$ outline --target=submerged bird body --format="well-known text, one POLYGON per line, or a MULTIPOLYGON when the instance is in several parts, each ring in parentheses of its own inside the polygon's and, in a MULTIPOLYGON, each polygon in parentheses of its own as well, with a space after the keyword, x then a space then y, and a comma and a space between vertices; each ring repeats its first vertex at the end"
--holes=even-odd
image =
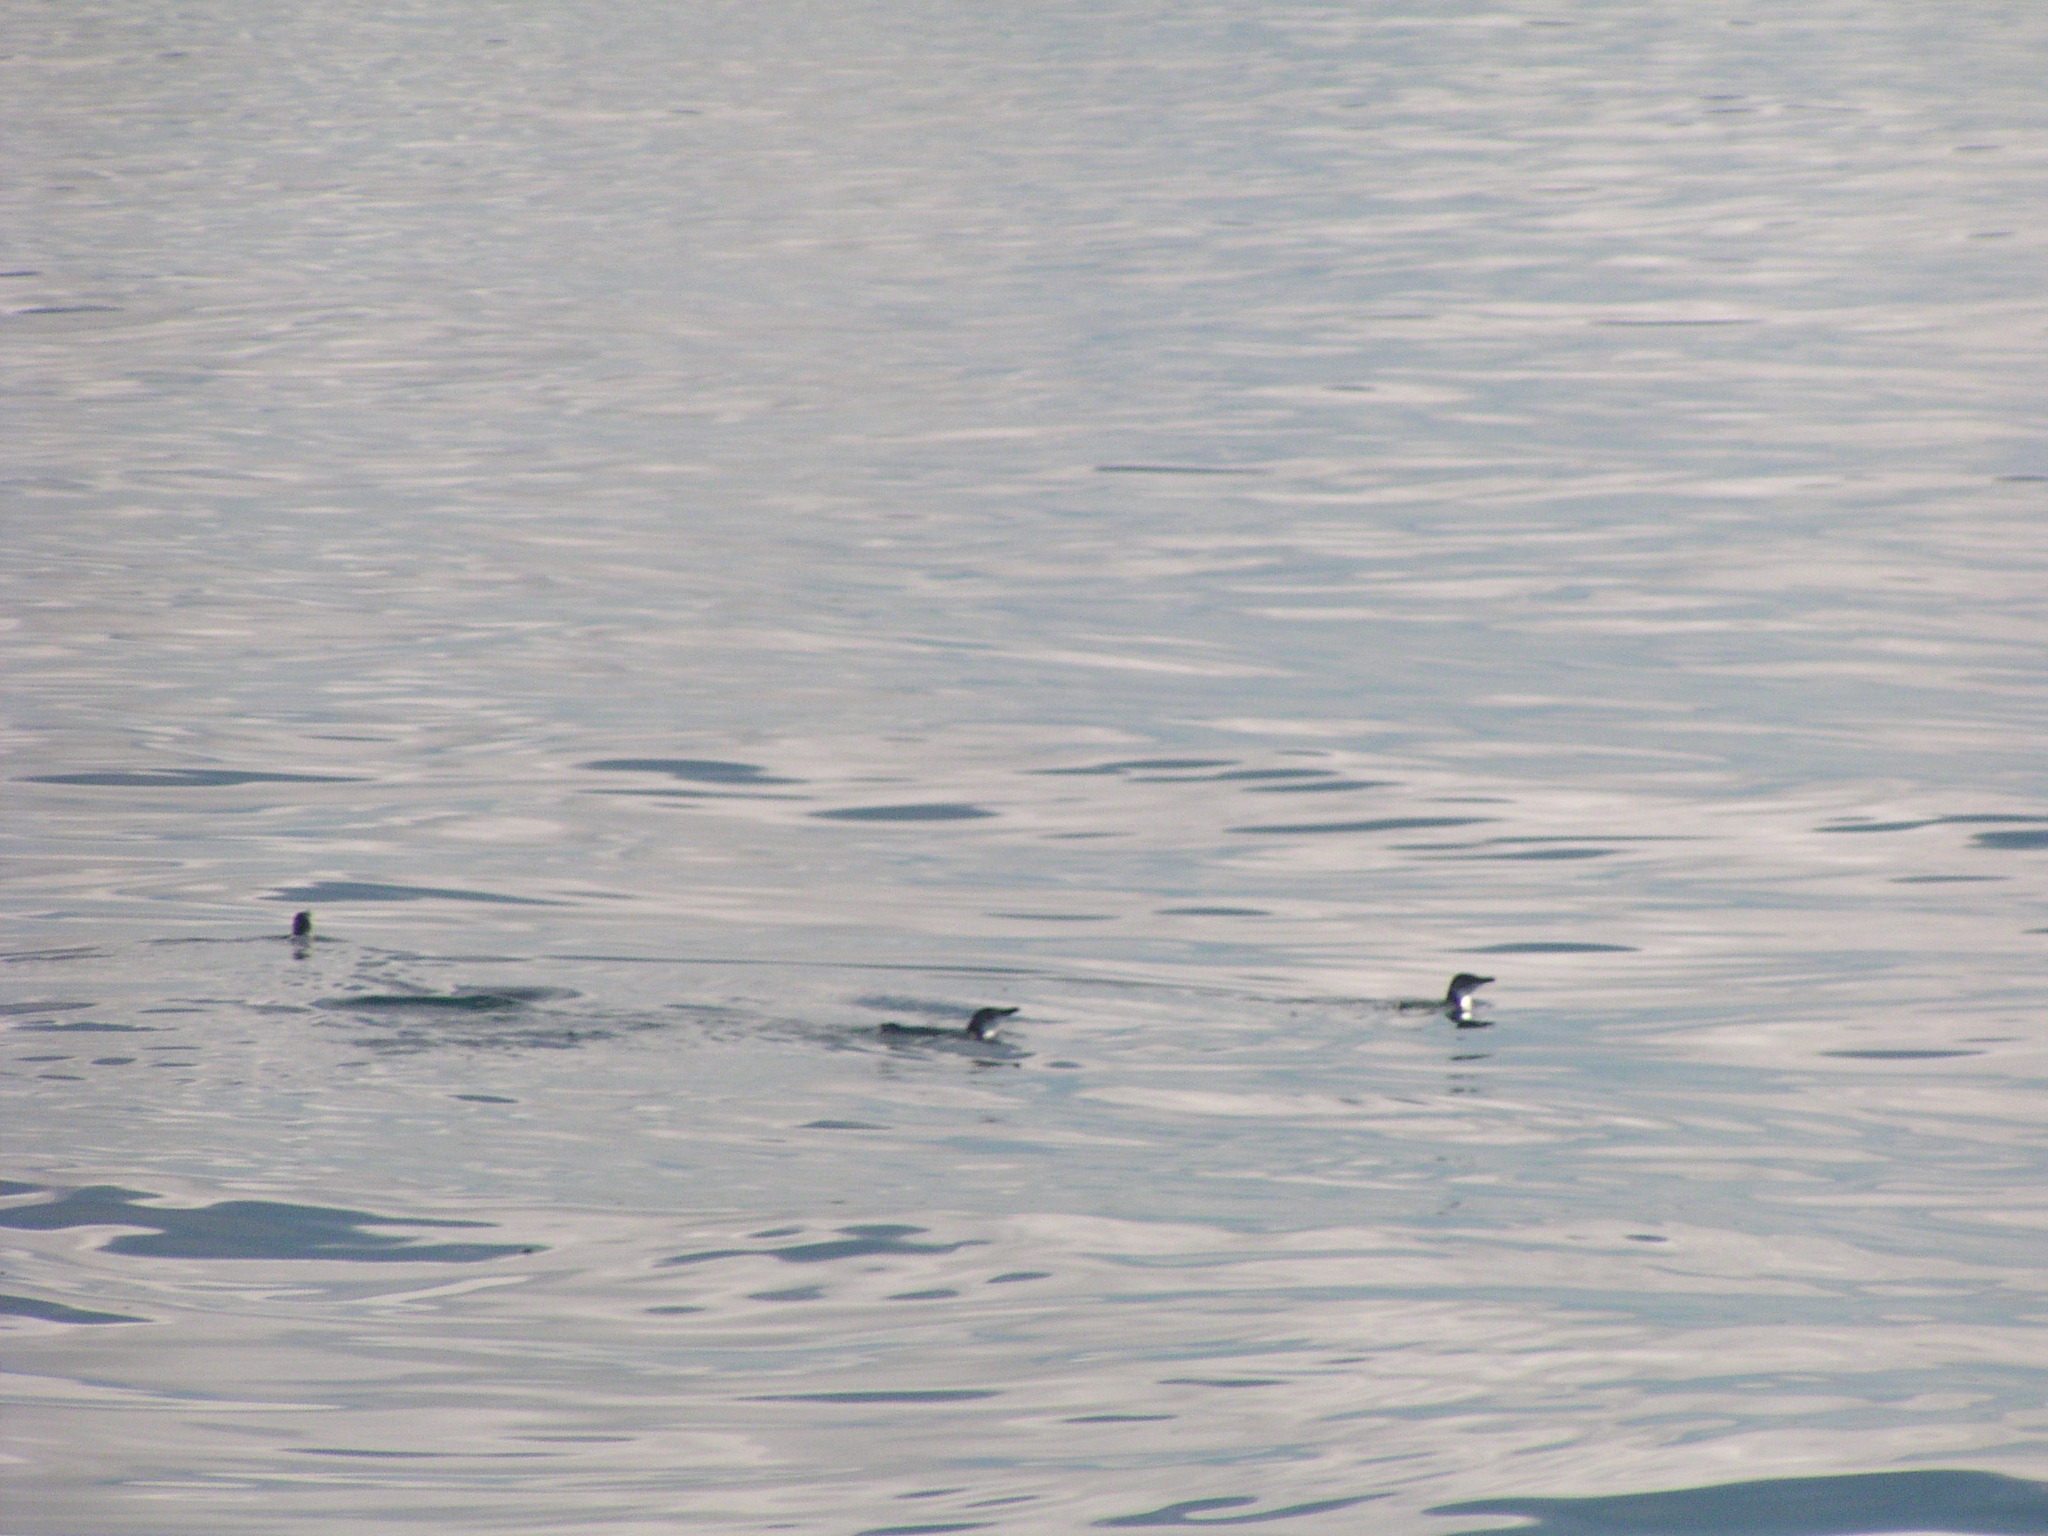
POLYGON ((1012 1007, 983 1007, 975 1010, 965 1026, 958 1030, 937 1026, 907 1025, 887 1021, 879 1026, 879 1032, 886 1036, 910 1036, 963 1038, 974 1041, 989 1041, 1001 1021, 1017 1013, 1020 1009, 1012 1007))

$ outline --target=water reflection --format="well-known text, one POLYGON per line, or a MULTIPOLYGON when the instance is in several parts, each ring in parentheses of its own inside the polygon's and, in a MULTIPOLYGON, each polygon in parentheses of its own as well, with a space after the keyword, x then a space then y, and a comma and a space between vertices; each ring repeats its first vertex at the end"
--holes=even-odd
MULTIPOLYGON (((917 1226, 888 1224, 862 1224, 840 1228, 843 1237, 766 1249, 719 1249, 676 1256, 659 1261, 665 1266, 689 1265, 737 1257, 769 1256, 785 1263, 804 1264, 840 1261, 882 1255, 924 1254, 946 1254, 983 1243, 975 1238, 942 1244, 910 1242, 906 1239, 925 1230, 917 1226)), ((764 1233, 759 1236, 791 1235, 786 1233, 764 1233)))
POLYGON ((1899 1532, 1948 1532, 1963 1536, 2039 1536, 2048 1530, 2048 1484, 1980 1471, 1925 1470, 1840 1476, 1769 1479, 1645 1494, 1583 1498, 1499 1498, 1437 1506, 1429 1514, 1503 1514, 1527 1517, 1529 1524, 1471 1529, 1465 1536, 1489 1536, 1512 1531, 1541 1536, 1871 1536, 1899 1532))
POLYGON ((138 1204, 162 1197, 112 1186, 79 1188, 47 1202, 0 1208, 0 1226, 24 1232, 100 1226, 143 1227, 155 1235, 125 1233, 102 1244, 102 1252, 124 1256, 188 1259, 277 1259, 376 1262, 468 1263, 541 1251, 531 1244, 418 1243, 407 1237, 365 1230, 370 1227, 481 1228, 490 1222, 378 1216, 368 1212, 267 1201, 227 1201, 197 1208, 138 1204))
POLYGON ((564 903, 474 890, 358 881, 324 880, 277 889, 267 899, 285 902, 308 902, 321 905, 354 902, 402 902, 437 900, 523 906, 556 906, 564 903))
POLYGON ((20 1316, 45 1321, 73 1325, 98 1325, 149 1322, 148 1318, 124 1314, 84 1309, 44 1300, 0 1294, 0 1315, 20 1316))
POLYGON ((1256 1496, 1246 1495, 1181 1501, 1145 1513, 1108 1518, 1091 1522, 1099 1528, 1124 1528, 1170 1526, 1241 1526, 1298 1518, 1351 1507, 1388 1496, 1382 1493, 1316 1501, 1247 1513, 1225 1515, 1212 1512, 1260 1503, 1256 1496))

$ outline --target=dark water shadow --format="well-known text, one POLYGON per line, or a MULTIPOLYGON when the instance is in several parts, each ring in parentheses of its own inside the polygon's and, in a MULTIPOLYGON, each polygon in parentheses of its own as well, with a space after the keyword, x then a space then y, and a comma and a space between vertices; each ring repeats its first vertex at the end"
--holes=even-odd
POLYGON ((1169 1526, 1232 1526, 1265 1523, 1342 1509, 1389 1496, 1385 1494, 1372 1494, 1312 1502, 1244 1514, 1205 1516, 1208 1511, 1238 1508, 1258 1502, 1254 1496, 1232 1496, 1182 1501, 1148 1512, 1099 1520, 1090 1523, 1096 1528, 1127 1528, 1169 1526))
POLYGON ((1134 771, 1188 771, 1209 768, 1232 768, 1237 760, 1229 759, 1153 758, 1149 759, 1123 760, 1078 767, 1030 770, 1036 776, 1091 776, 1114 775, 1134 771))
POLYGON ((1007 965, 982 965, 905 962, 867 962, 840 960, 804 960, 799 958, 735 956, 657 956, 608 953, 561 952, 540 957, 567 961, 695 966, 715 966, 891 972, 904 974, 1026 976, 1065 979, 1061 973, 1038 967, 1007 965))
POLYGON ((780 785, 806 783, 803 779, 771 775, 760 765, 730 761, 669 758, 629 758, 596 760, 579 764, 581 768, 598 771, 661 773, 679 780, 735 786, 780 785))
POLYGON ((1977 833, 1972 841, 1982 848, 2011 851, 2048 849, 2048 830, 2028 830, 2024 831, 1993 832, 1977 833))
POLYGON ((887 1404, 939 1404, 987 1399, 1001 1395, 999 1391, 984 1389, 947 1389, 915 1391, 862 1391, 759 1395, 747 1397, 745 1401, 768 1402, 811 1402, 852 1405, 887 1404))
POLYGON ((597 789, 586 792, 593 795, 649 799, 668 802, 684 802, 679 808, 691 808, 704 801, 740 799, 759 800, 813 800, 816 796, 768 791, 664 789, 597 789))
POLYGON ((34 1023, 14 1026, 15 1032, 84 1033, 114 1033, 159 1032, 158 1027, 116 1024, 88 1021, 79 1021, 65 1024, 34 1023))
POLYGON ((486 1228, 494 1222, 382 1217, 367 1212, 264 1201, 229 1201, 198 1208, 141 1205, 135 1202, 161 1197, 110 1185, 79 1188, 54 1201, 0 1210, 0 1227, 43 1232, 96 1225, 152 1228, 148 1235, 129 1233, 111 1239, 100 1251, 130 1256, 196 1259, 267 1259, 466 1263, 543 1251, 539 1244, 414 1243, 412 1238, 362 1230, 374 1226, 486 1228))
POLYGON ((1262 475, 1268 472, 1262 468, 1246 466, 1210 466, 1137 463, 1095 465, 1095 473, 1215 476, 1241 476, 1262 475))
POLYGON ((1004 920, 1046 922, 1101 922, 1118 920, 1116 914, 1100 914, 1033 911, 989 911, 982 914, 987 917, 1004 920))
POLYGON ((106 958, 106 951, 94 945, 77 945, 0 953, 0 960, 10 964, 54 963, 106 958))
POLYGON ((1987 1054, 1979 1050, 1957 1049, 1851 1049, 1818 1052, 1823 1057, 1870 1060, 1920 1060, 1975 1056, 1987 1054))
POLYGON ((399 902, 421 900, 445 900, 495 904, 563 906, 570 903, 512 896, 455 888, 437 888, 355 881, 321 881, 305 885, 280 888, 264 900, 322 905, 343 902, 399 902))
POLYGON ((1278 793, 1310 793, 1344 791, 1383 787, 1397 787, 1400 781, 1384 780, 1361 780, 1337 778, 1307 782, 1253 786, 1248 792, 1269 794, 1278 793))
POLYGON ((985 1240, 966 1240, 950 1243, 919 1243, 904 1240, 927 1229, 915 1226, 891 1224, 862 1224, 838 1228, 839 1238, 773 1248, 712 1250, 676 1256, 658 1262, 658 1267, 670 1267, 744 1256, 770 1256, 784 1263, 807 1264, 886 1255, 950 1254, 968 1246, 986 1246, 985 1240))
MULTIPOLYGON (((1208 776, 1212 781, 1263 781, 1317 779, 1327 779, 1335 776, 1333 769, 1289 768, 1256 768, 1234 769, 1208 776)), ((1290 788, 1295 786, 1284 784, 1280 788, 1290 788)))
POLYGON ((148 1322, 152 1319, 122 1314, 84 1310, 42 1300, 0 1294, 0 1315, 24 1316, 41 1320, 74 1325, 98 1325, 148 1322))
POLYGON ((971 804, 944 802, 845 808, 807 813, 814 818, 861 822, 931 822, 991 818, 999 814, 971 804))
POLYGON ((1610 848, 1576 847, 1518 851, 1514 852, 1465 855, 1469 860, 1514 861, 1563 861, 1589 859, 1609 856, 1621 850, 1610 848))
POLYGON ((1944 825, 2024 824, 2024 829, 1978 832, 1971 839, 1978 847, 1996 851, 2028 851, 2048 848, 2048 828, 2039 825, 2048 821, 2048 816, 1998 813, 1972 813, 1887 822, 1863 821, 1841 821, 1816 828, 1817 832, 1842 834, 1903 832, 1944 825))
POLYGON ((1329 834, 1413 830, 1471 825, 1498 819, 1485 817, 1403 817, 1326 823, 1253 825, 1227 828, 1233 833, 1256 834, 1329 834))
POLYGON ((162 770, 107 771, 28 776, 21 781, 98 787, 187 788, 229 787, 252 783, 313 783, 368 782, 359 776, 318 775, 195 769, 166 769, 162 770))
POLYGON ((569 988, 536 987, 458 988, 450 992, 385 992, 336 995, 316 1000, 312 1008, 342 1017, 336 1023, 381 1023, 391 1034, 353 1039, 352 1045, 386 1055, 411 1054, 437 1049, 500 1050, 572 1049, 624 1035, 673 1027, 676 1019, 643 1017, 597 1020, 533 1008, 533 1004, 582 996, 569 988))
POLYGON ((504 1012, 523 1008, 534 1002, 580 996, 572 990, 537 986, 490 989, 461 988, 451 993, 372 993, 336 996, 318 1000, 312 1005, 318 1009, 379 1012, 402 1011, 467 1014, 504 1012))
POLYGON ((1534 1536, 1880 1536, 1884 1533, 1939 1532, 1959 1536, 2041 1536, 2048 1531, 2048 1484, 1979 1471, 1929 1470, 1751 1481, 1653 1493, 1590 1498, 1500 1498, 1439 1506, 1426 1511, 1432 1515, 1496 1514, 1526 1517, 1534 1524, 1478 1528, 1458 1536, 1505 1536, 1509 1531, 1534 1536))

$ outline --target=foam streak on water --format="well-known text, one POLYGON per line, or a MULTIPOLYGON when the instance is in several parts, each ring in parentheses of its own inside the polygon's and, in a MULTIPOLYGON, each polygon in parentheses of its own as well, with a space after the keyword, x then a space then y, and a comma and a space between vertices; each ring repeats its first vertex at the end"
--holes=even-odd
POLYGON ((1311 1532, 2048 1533, 2043 1141, 2045 393, 2039 8, 1451 3, 470 7, 148 2, 24 12, 7 46, 0 666, 9 861, 0 916, 0 1325, 9 1334, 10 1533, 210 1536, 324 1524, 422 1532, 796 1530, 831 1536, 1254 1524, 1311 1532), (1458 970, 1494 976, 1473 1029, 1422 1006, 1458 970), (1018 1007, 990 1044, 877 1026, 956 1027, 979 1005, 1018 1007))

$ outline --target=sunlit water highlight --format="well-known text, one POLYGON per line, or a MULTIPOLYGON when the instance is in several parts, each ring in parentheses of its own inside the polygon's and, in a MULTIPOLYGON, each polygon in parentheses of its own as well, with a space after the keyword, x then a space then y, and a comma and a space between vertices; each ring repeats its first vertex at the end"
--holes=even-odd
POLYGON ((2048 1533, 2042 1121, 2043 741, 2042 13, 2021 5, 1178 6, 259 7, 207 0, 25 12, 9 44, 0 330, 8 342, 5 1044, 0 1316, 9 1338, 9 1533, 789 1529, 838 1535, 1250 1524, 1329 1532, 2048 1533), (1469 1029, 1425 1006, 1458 970, 1495 976, 1469 1029), (1018 1007, 991 1043, 878 1029, 959 1026, 978 1005, 1018 1007))

